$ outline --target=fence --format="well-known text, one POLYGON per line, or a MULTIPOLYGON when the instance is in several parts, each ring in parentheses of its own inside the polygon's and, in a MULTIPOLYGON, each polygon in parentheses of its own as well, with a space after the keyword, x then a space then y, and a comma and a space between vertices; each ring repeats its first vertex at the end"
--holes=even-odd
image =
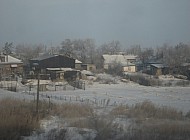
MULTIPOLYGON (((56 101, 60 101, 62 103, 70 103, 68 102, 77 103, 84 103, 90 105, 97 106, 95 107, 100 107, 115 106, 122 105, 124 104, 114 101, 115 102, 111 102, 111 99, 107 98, 109 99, 98 99, 94 98, 94 99, 85 98, 77 96, 71 96, 67 95, 59 96, 50 94, 52 95, 50 95, 42 93, 40 95, 41 100, 49 100, 49 102, 51 101, 52 103, 56 101)), ((36 93, 32 92, 23 92, 23 94, 30 95, 34 97, 34 101, 36 98, 36 93)))
POLYGON ((17 81, 0 81, 0 88, 7 90, 16 92, 17 90, 17 81))
POLYGON ((70 82, 69 83, 70 85, 74 87, 74 90, 76 88, 85 90, 85 81, 77 80, 76 81, 70 82))

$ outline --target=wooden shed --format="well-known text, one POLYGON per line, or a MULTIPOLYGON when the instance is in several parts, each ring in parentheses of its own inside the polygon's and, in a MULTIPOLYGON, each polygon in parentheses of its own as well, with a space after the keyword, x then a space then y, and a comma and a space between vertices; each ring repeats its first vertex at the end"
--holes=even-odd
POLYGON ((156 75, 157 76, 165 74, 167 74, 167 66, 166 66, 163 64, 152 64, 150 65, 151 73, 152 75, 156 75))
POLYGON ((37 58, 33 59, 30 60, 30 67, 32 70, 35 69, 36 66, 34 65, 38 64, 38 66, 41 71, 41 73, 45 73, 47 68, 75 68, 75 59, 62 55, 43 55, 45 56, 41 56, 37 58))

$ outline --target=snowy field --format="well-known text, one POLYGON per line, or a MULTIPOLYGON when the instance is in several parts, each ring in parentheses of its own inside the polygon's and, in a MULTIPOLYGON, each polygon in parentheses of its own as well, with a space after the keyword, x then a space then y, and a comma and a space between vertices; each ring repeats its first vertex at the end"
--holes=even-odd
MULTIPOLYGON (((86 90, 78 89, 75 90, 72 88, 65 90, 61 89, 56 91, 52 91, 40 92, 40 100, 48 100, 47 96, 51 97, 51 101, 54 102, 60 103, 67 102, 84 102, 93 103, 93 105, 102 106, 107 105, 112 106, 121 105, 119 104, 126 105, 126 104, 131 105, 139 102, 143 102, 145 100, 149 100, 153 102, 155 104, 161 106, 167 106, 172 107, 184 112, 185 113, 189 111, 190 109, 190 87, 151 87, 143 86, 130 82, 128 83, 118 82, 118 84, 99 84, 98 82, 94 82, 94 83, 90 85, 86 84, 86 90)), ((12 92, 1 89, 0 90, 0 98, 10 97, 13 98, 27 99, 34 100, 36 95, 36 90, 35 88, 29 93, 34 93, 35 95, 29 95, 27 89, 28 91, 28 88, 23 86, 22 88, 20 85, 20 88, 18 92, 12 92)))
POLYGON ((100 101, 101 102, 110 100, 109 101, 109 105, 118 105, 122 104, 123 105, 128 104, 130 105, 135 104, 139 102, 143 102, 145 100, 149 100, 156 104, 160 106, 168 106, 173 107, 184 112, 188 112, 190 109, 190 87, 151 87, 141 86, 137 84, 131 83, 124 83, 120 82, 117 84, 105 84, 93 83, 93 85, 87 85, 86 90, 79 90, 65 91, 47 92, 43 93, 49 95, 66 96, 70 96, 74 97, 83 98, 83 100, 88 100, 88 99, 97 103, 101 105, 100 101))
MULTIPOLYGON (((131 105, 148 100, 159 106, 168 106, 176 109, 183 112, 184 114, 190 111, 190 87, 150 87, 142 86, 138 84, 130 82, 125 83, 123 82, 117 81, 117 84, 101 84, 98 82, 90 82, 90 85, 86 80, 86 86, 85 90, 79 89, 75 89, 68 85, 65 91, 62 87, 58 87, 56 92, 54 86, 47 86, 51 91, 40 92, 40 101, 45 101, 43 100, 49 101, 49 96, 51 102, 56 103, 63 103, 67 102, 74 103, 80 103, 97 107, 95 110, 102 114, 103 113, 105 114, 118 105, 131 105)), ((71 127, 67 124, 69 121, 62 119, 57 116, 50 116, 50 118, 45 119, 41 120, 40 125, 41 126, 39 132, 33 132, 31 136, 24 136, 22 140, 47 140, 51 133, 52 137, 53 136, 62 132, 65 132, 64 138, 70 140, 81 140, 94 139, 97 134, 97 130, 83 128, 71 127)), ((18 86, 19 87, 17 92, 12 92, 0 89, 0 99, 7 98, 15 98, 23 100, 36 100, 36 88, 32 88, 32 91, 29 92, 29 87, 25 86, 20 83, 18 86)), ((124 130, 128 128, 128 121, 124 121, 119 118, 115 118, 117 123, 121 125, 124 130)))

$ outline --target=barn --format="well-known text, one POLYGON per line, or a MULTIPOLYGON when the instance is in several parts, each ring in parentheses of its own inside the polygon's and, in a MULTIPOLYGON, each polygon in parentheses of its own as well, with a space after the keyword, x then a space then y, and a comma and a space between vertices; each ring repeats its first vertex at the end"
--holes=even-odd
MULTIPOLYGON (((29 61, 30 69, 30 73, 33 73, 34 75, 38 72, 40 72, 42 76, 45 75, 53 75, 52 73, 56 73, 56 75, 61 75, 56 78, 63 79, 63 73, 65 73, 65 69, 63 68, 67 68, 74 69, 75 67, 75 59, 71 58, 67 56, 62 55, 58 54, 60 55, 44 55, 37 58, 32 59, 29 61), (64 71, 61 70, 64 69, 64 71)), ((48 77, 50 79, 52 79, 52 77, 48 77)), ((48 78, 45 76, 43 76, 47 78, 46 79, 48 78)))
POLYGON ((75 59, 62 55, 45 55, 41 56, 37 58, 32 59, 29 61, 31 68, 35 68, 37 63, 37 65, 38 65, 41 70, 42 71, 48 68, 75 68, 75 59))

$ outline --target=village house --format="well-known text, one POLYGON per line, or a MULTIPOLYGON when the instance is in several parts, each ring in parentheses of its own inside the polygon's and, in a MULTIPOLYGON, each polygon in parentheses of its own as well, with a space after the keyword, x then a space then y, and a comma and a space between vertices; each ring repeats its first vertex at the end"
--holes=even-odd
POLYGON ((41 72, 46 71, 46 68, 75 68, 75 59, 62 55, 56 55, 46 54, 48 55, 44 55, 40 56, 37 58, 32 59, 29 61, 31 68, 35 68, 36 66, 37 65, 38 65, 41 71, 41 72))
POLYGON ((23 62, 20 60, 16 58, 9 55, 0 55, 0 73, 1 77, 5 77, 13 75, 22 75, 23 71, 23 62))
POLYGON ((76 62, 79 62, 74 59, 67 56, 61 55, 44 55, 37 58, 31 59, 29 63, 30 63, 30 74, 34 74, 38 72, 40 72, 42 76, 44 74, 47 80, 47 78, 48 78, 52 80, 61 81, 70 79, 71 80, 77 78, 78 74, 79 71, 75 69, 76 65, 75 61, 76 62))
POLYGON ((110 55, 106 54, 102 56, 103 60, 103 68, 106 70, 110 69, 108 68, 110 67, 115 64, 117 64, 115 63, 121 64, 122 68, 122 71, 125 72, 136 72, 136 67, 134 63, 131 62, 135 62, 137 58, 137 56, 133 55, 110 55))
POLYGON ((152 75, 158 76, 168 74, 168 67, 166 65, 162 64, 150 64, 150 70, 152 75))

